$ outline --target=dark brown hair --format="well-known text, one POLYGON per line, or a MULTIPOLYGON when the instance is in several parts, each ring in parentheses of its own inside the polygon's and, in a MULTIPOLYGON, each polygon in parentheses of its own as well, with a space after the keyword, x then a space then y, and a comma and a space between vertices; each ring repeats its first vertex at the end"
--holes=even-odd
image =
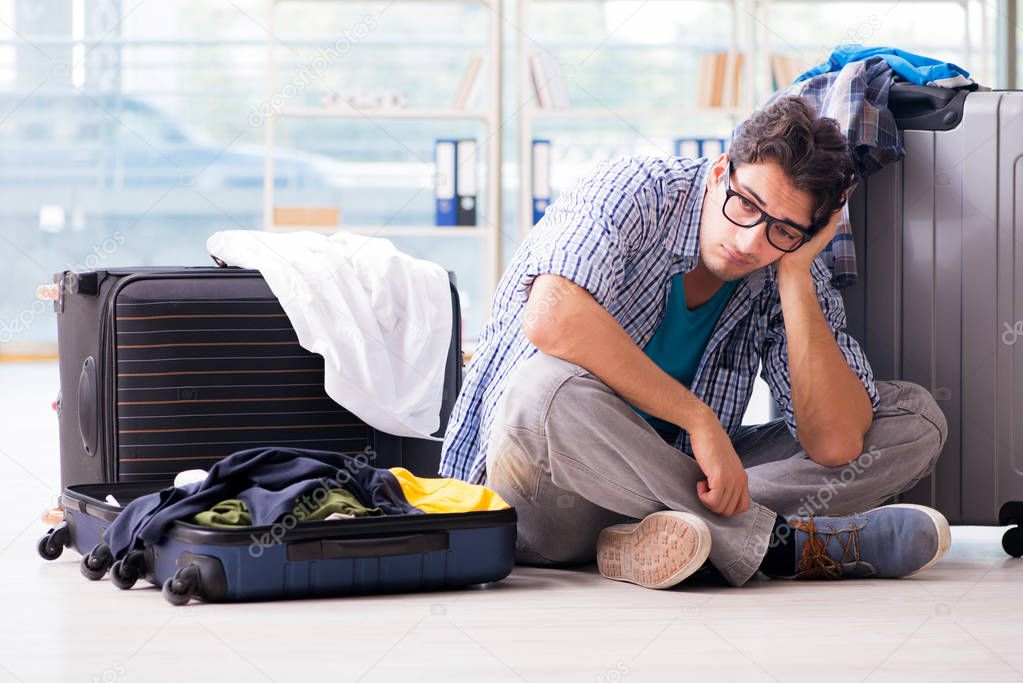
POLYGON ((816 232, 825 226, 833 212, 842 206, 843 197, 856 180, 856 169, 848 140, 834 119, 818 116, 804 99, 798 96, 783 96, 754 113, 744 122, 731 143, 727 154, 735 165, 761 163, 772 160, 782 168, 793 187, 812 196, 816 208, 813 213, 811 229, 816 232))

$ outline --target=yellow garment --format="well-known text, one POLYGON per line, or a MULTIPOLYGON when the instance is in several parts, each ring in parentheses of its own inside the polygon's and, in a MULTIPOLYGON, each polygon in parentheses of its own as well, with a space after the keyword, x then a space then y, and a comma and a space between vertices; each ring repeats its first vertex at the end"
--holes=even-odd
POLYGON ((453 513, 479 511, 504 510, 510 507, 497 493, 481 485, 472 484, 455 478, 422 478, 401 467, 388 468, 397 479, 408 502, 426 513, 453 513))

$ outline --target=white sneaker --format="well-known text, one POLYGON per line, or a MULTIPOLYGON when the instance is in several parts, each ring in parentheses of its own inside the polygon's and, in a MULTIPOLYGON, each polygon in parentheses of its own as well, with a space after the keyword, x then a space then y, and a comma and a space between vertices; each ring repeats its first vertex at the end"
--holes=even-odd
POLYGON ((650 514, 638 523, 612 525, 602 530, 598 538, 597 549, 598 570, 605 578, 630 582, 647 588, 662 589, 676 585, 699 569, 707 559, 712 545, 709 528, 703 520, 690 513, 675 511, 660 511, 650 514))

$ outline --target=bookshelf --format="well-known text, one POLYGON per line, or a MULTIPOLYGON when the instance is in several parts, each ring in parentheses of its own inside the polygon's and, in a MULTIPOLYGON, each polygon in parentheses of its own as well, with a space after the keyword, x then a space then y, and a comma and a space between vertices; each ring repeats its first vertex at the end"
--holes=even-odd
MULTIPOLYGON (((851 3, 872 3, 884 5, 883 15, 897 4, 912 5, 956 5, 962 9, 962 47, 964 56, 961 65, 970 71, 975 80, 983 84, 994 83, 994 67, 991 61, 992 53, 984 48, 990 44, 989 15, 988 3, 984 0, 901 0, 893 4, 883 0, 829 0, 826 4, 838 7, 851 3), (971 36, 971 7, 976 7, 979 17, 980 40, 975 43, 971 36), (979 48, 975 58, 975 48, 979 48)), ((772 44, 778 36, 766 27, 772 25, 771 9, 780 5, 804 5, 817 2, 813 0, 751 0, 748 6, 750 15, 756 19, 751 47, 752 61, 758 66, 751 77, 759 97, 756 101, 762 101, 771 91, 771 56, 775 51, 772 44)), ((862 42, 872 45, 878 44, 876 38, 868 36, 855 42, 862 42)), ((805 64, 807 69, 817 64, 805 64)))
MULTIPOLYGON (((533 138, 557 137, 546 132, 538 136, 534 134, 537 123, 560 120, 583 122, 618 119, 633 125, 639 131, 649 122, 673 117, 698 119, 705 122, 716 116, 724 118, 734 127, 772 92, 772 56, 785 56, 777 37, 770 30, 772 9, 779 5, 824 4, 840 7, 844 4, 861 0, 830 0, 826 4, 813 0, 717 0, 728 14, 731 29, 728 57, 741 52, 744 57, 741 68, 741 95, 738 107, 616 107, 588 106, 559 109, 539 108, 533 84, 529 56, 538 47, 529 37, 531 7, 550 0, 517 0, 516 25, 519 29, 517 43, 517 93, 522 106, 518 131, 519 183, 518 211, 519 219, 519 240, 523 239, 532 227, 533 208, 532 203, 533 171, 531 162, 533 138)), ((990 52, 983 48, 989 41, 989 10, 984 0, 906 0, 906 4, 954 4, 963 9, 963 61, 980 83, 992 82, 994 76, 990 52), (971 6, 979 13, 980 43, 971 39, 971 6), (978 45, 981 49, 974 64, 973 57, 978 45)), ((889 5, 888 0, 864 0, 889 5)), ((686 0, 658 0, 662 2, 686 2, 686 0)), ((699 93, 693 93, 693 101, 697 103, 699 93)), ((608 43, 618 49, 622 43, 608 43)), ((594 0, 573 0, 577 2, 594 2, 594 0)), ((679 130, 680 137, 688 132, 679 130)))
MULTIPOLYGON (((503 266, 502 243, 500 229, 502 205, 501 180, 502 152, 499 133, 502 120, 503 45, 500 0, 369 0, 383 4, 393 12, 399 11, 402 5, 437 4, 441 2, 477 5, 485 9, 486 27, 484 66, 479 75, 482 82, 481 95, 486 104, 482 108, 466 109, 427 107, 361 109, 343 102, 322 107, 310 106, 284 106, 275 111, 271 106, 263 124, 265 147, 263 186, 264 230, 283 233, 305 230, 328 234, 341 230, 377 237, 420 237, 476 240, 484 253, 484 299, 481 310, 488 311, 503 266), (482 126, 477 149, 485 168, 484 181, 477 196, 477 226, 465 227, 425 225, 345 225, 343 215, 339 226, 274 225, 275 157, 276 127, 279 119, 318 118, 384 120, 478 121, 482 126)), ((355 0, 268 0, 266 52, 266 102, 272 102, 276 93, 275 64, 275 14, 278 5, 303 3, 316 4, 351 2, 355 0)))
MULTIPOLYGON (((649 106, 605 106, 601 104, 560 108, 541 108, 534 87, 530 57, 537 47, 529 36, 532 4, 541 4, 546 0, 518 0, 516 8, 517 44, 517 91, 520 104, 518 134, 519 182, 518 213, 519 217, 518 238, 523 240, 533 226, 533 189, 532 144, 538 123, 554 121, 568 121, 581 123, 621 121, 640 130, 648 124, 672 119, 693 121, 694 127, 688 130, 680 127, 677 133, 680 138, 693 133, 711 132, 706 122, 714 120, 725 121, 730 129, 738 124, 753 107, 755 91, 749 84, 753 83, 754 65, 747 50, 740 50, 740 35, 753 35, 755 18, 741 7, 736 0, 707 0, 712 3, 718 3, 729 11, 730 41, 727 58, 734 61, 737 54, 746 52, 738 72, 742 85, 738 102, 735 106, 696 106, 698 92, 691 93, 694 106, 653 107, 649 106)), ((538 137, 545 138, 558 137, 545 132, 538 137)), ((659 0, 659 2, 685 2, 685 0, 659 0)), ((615 44, 611 49, 621 49, 621 44, 615 44)), ((593 2, 593 0, 576 0, 580 2, 593 2)))

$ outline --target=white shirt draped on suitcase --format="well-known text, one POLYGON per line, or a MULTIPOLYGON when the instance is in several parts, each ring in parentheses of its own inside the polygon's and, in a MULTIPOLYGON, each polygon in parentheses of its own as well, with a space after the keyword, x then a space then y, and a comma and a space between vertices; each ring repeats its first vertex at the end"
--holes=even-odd
POLYGON ((438 430, 446 363, 452 332, 451 294, 448 274, 439 264, 414 258, 397 250, 389 240, 338 232, 328 236, 307 231, 285 234, 233 229, 212 234, 207 243, 209 253, 229 265, 259 270, 282 306, 296 332, 301 347, 323 356, 325 363, 325 391, 334 400, 374 428, 394 435, 427 438, 438 430))

